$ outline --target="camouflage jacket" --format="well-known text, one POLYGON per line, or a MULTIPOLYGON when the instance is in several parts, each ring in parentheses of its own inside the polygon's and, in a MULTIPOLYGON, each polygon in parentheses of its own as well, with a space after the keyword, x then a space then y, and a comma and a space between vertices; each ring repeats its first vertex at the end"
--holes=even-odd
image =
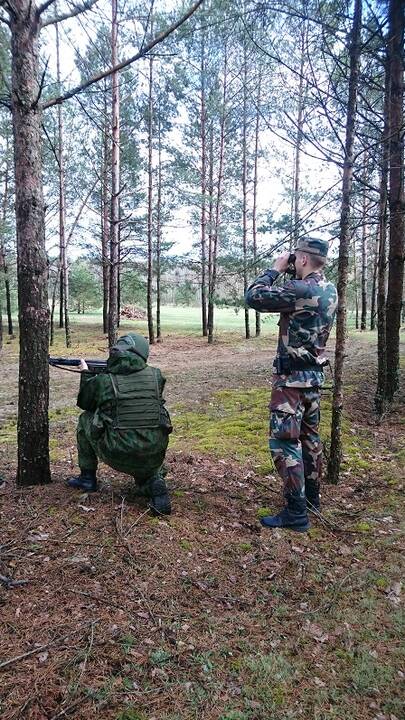
MULTIPOLYGON (((283 285, 275 286, 274 282, 280 274, 272 268, 256 279, 247 290, 245 300, 248 306, 260 312, 280 312, 277 356, 310 363, 319 363, 321 367, 326 358, 325 348, 333 323, 337 307, 337 292, 335 286, 320 272, 313 272, 304 279, 291 279, 283 285)), ((280 375, 274 368, 273 387, 320 387, 324 381, 323 369, 292 370, 289 375, 280 375)))
POLYGON ((112 421, 115 405, 115 395, 110 375, 127 375, 146 368, 146 362, 136 354, 128 352, 122 352, 110 357, 107 362, 107 373, 102 373, 95 375, 85 372, 81 372, 81 381, 77 404, 81 409, 91 413, 91 432, 92 440, 98 444, 98 454, 104 458, 107 463, 124 472, 130 473, 138 461, 146 462, 145 457, 157 459, 154 465, 159 466, 163 459, 168 442, 168 436, 172 429, 169 414, 164 404, 163 393, 166 380, 158 368, 157 373, 162 414, 162 422, 160 427, 144 428, 129 430, 123 430, 115 429, 112 421))

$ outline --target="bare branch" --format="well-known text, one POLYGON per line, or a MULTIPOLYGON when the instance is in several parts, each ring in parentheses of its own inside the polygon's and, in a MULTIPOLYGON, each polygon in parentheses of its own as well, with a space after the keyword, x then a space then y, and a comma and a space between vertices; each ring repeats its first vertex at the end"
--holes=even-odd
POLYGON ((53 4, 58 1, 56 0, 48 0, 38 7, 37 12, 37 17, 38 17, 44 12, 53 4))
POLYGON ((64 20, 72 18, 85 12, 98 2, 98 0, 86 0, 88 1, 80 5, 73 5, 73 10, 69 12, 44 20, 41 24, 41 28, 64 21, 64 20))
POLYGON ((121 70, 127 67, 136 61, 147 55, 154 47, 163 41, 169 36, 193 15, 193 14, 205 0, 197 0, 181 18, 167 29, 158 34, 154 39, 134 55, 128 58, 124 61, 113 67, 94 76, 82 84, 76 87, 64 94, 48 101, 41 106, 43 110, 61 103, 69 99, 82 92, 92 85, 107 77, 113 73, 121 70))

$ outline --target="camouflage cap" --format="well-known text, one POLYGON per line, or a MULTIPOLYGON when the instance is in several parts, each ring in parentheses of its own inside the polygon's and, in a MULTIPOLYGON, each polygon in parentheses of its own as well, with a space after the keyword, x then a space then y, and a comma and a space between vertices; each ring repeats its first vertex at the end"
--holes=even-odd
POLYGON ((149 354, 149 343, 147 339, 141 335, 134 333, 128 333, 118 339, 116 344, 112 347, 112 352, 131 352, 136 354, 146 361, 147 361, 149 354))
POLYGON ((322 257, 327 257, 329 246, 328 241, 308 236, 306 236, 299 239, 293 251, 299 251, 310 254, 322 257))

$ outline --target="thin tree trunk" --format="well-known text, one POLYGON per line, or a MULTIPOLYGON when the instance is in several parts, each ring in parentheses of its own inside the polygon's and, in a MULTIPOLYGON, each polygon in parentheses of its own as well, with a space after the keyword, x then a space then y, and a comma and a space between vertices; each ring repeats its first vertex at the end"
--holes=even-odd
MULTIPOLYGON (((66 242, 66 202, 65 179, 65 172, 63 146, 63 126, 62 105, 58 104, 58 158, 59 180, 59 227, 60 249, 61 276, 63 284, 63 303, 61 300, 61 305, 65 329, 65 335, 66 347, 71 347, 71 340, 69 316, 69 281, 66 242)), ((58 91, 61 92, 60 56, 59 31, 59 27, 57 22, 55 26, 56 34, 56 43, 57 77, 58 91)))
POLYGON ((361 37, 362 0, 355 0, 353 23, 349 48, 350 67, 346 124, 345 153, 343 169, 342 196, 340 222, 340 236, 338 274, 338 304, 336 334, 335 365, 334 372, 335 377, 332 406, 331 439, 330 453, 328 465, 328 479, 330 483, 338 483, 342 454, 341 426, 343 409, 343 370, 345 353, 346 333, 346 318, 347 312, 346 303, 350 240, 350 217, 354 154, 353 150, 355 133, 357 96, 359 76, 361 37))
POLYGON ((161 248, 162 224, 161 217, 162 195, 162 155, 161 132, 161 107, 159 107, 158 130, 158 171, 157 184, 158 182, 157 193, 156 222, 156 332, 157 342, 161 341, 161 248))
MULTIPOLYGON (((247 263, 247 216, 248 212, 247 201, 247 113, 247 57, 246 44, 244 41, 243 62, 243 107, 242 130, 242 233, 243 255, 243 291, 245 296, 248 285, 247 274, 248 276, 247 263)), ((246 339, 250 339, 249 309, 245 304, 244 311, 245 333, 246 339)))
POLYGON ((387 403, 391 402, 399 386, 399 348, 404 272, 405 237, 404 155, 404 113, 403 109, 404 93, 404 73, 403 54, 404 32, 404 0, 389 0, 389 26, 390 98, 390 135, 389 202, 390 219, 389 234, 389 261, 386 315, 386 347, 387 351, 386 392, 387 403))
MULTIPOLYGON (((61 269, 59 281, 59 328, 64 328, 64 287, 63 270, 61 269)), ((60 264, 61 262, 61 255, 60 257, 60 264)))
POLYGON ((104 82, 104 118, 103 141, 102 187, 102 231, 101 244, 102 266, 103 296, 103 333, 108 334, 109 285, 110 277, 109 248, 110 229, 109 216, 109 208, 110 204, 109 199, 108 176, 109 154, 109 134, 108 130, 109 126, 108 119, 107 96, 107 81, 104 82))
POLYGON ((41 113, 37 103, 38 89, 38 40, 39 26, 35 5, 28 0, 14 0, 10 21, 12 56, 12 90, 11 99, 14 141, 15 186, 16 190, 15 201, 17 240, 17 264, 19 307, 20 353, 19 364, 18 443, 17 484, 21 486, 50 482, 49 449, 49 424, 48 420, 49 388, 48 344, 49 338, 48 271, 45 243, 44 206, 42 182, 41 151, 41 113))
POLYGON ((207 320, 207 299, 206 276, 207 272, 206 247, 206 169, 207 162, 206 153, 206 93, 205 84, 206 80, 205 75, 206 70, 205 63, 205 35, 203 30, 201 45, 201 63, 200 67, 201 77, 201 94, 200 117, 201 162, 201 302, 202 324, 202 334, 204 338, 208 335, 207 320))
MULTIPOLYGON (((253 194, 252 223, 253 249, 253 259, 254 265, 256 268, 257 254, 257 198, 258 176, 258 165, 259 143, 260 119, 261 90, 262 76, 259 70, 258 91, 256 106, 255 139, 254 156, 253 194)), ((256 337, 260 337, 261 327, 260 312, 255 311, 255 333, 256 337)))
POLYGON ((153 57, 149 58, 149 88, 148 111, 148 208, 147 231, 148 244, 147 257, 147 315, 149 340, 150 344, 154 344, 155 340, 153 317, 153 57))
MULTIPOLYGON (((111 171, 111 211, 110 234, 110 274, 109 297, 108 328, 108 336, 109 348, 114 345, 117 338, 118 316, 118 275, 119 253, 119 202, 120 180, 120 108, 119 85, 119 73, 115 71, 112 75, 112 145, 111 158, 112 162, 111 171)), ((111 36, 112 58, 112 65, 116 66, 118 59, 118 33, 117 0, 112 0, 112 29, 111 36)))
MULTIPOLYGON (((209 221, 208 244, 208 297, 207 320, 207 335, 209 339, 210 322, 213 322, 213 311, 210 312, 212 292, 213 262, 214 223, 214 131, 213 122, 211 119, 209 135, 209 176, 208 183, 209 221)), ((212 328, 211 334, 213 334, 213 330, 212 328)))
POLYGON ((226 118, 228 58, 227 53, 227 48, 225 45, 224 54, 223 87, 221 119, 220 124, 220 136, 219 159, 217 189, 217 193, 215 205, 215 213, 214 228, 212 240, 212 253, 211 264, 212 268, 208 306, 208 316, 207 320, 208 328, 208 343, 212 344, 214 337, 214 314, 217 271, 217 264, 218 242, 220 230, 221 218, 222 189, 224 177, 225 145, 225 130, 226 118))
POLYGON ((370 321, 370 331, 374 331, 376 322, 376 300, 377 284, 378 266, 379 244, 379 228, 376 234, 375 244, 373 252, 373 266, 372 283, 371 298, 370 321))
MULTIPOLYGON (((4 239, 2 234, 0 238, 0 262, 3 270, 5 287, 7 320, 8 322, 8 333, 11 337, 13 334, 13 326, 11 308, 10 284, 9 280, 7 259, 4 239)), ((6 225, 9 189, 10 154, 9 151, 9 135, 7 131, 6 138, 6 147, 5 151, 6 155, 6 165, 4 183, 4 188, 2 214, 2 221, 3 233, 6 225)))
POLYGON ((353 241, 353 265, 354 279, 355 301, 355 329, 358 330, 359 328, 359 310, 358 287, 357 263, 356 240, 354 236, 353 241))
POLYGON ((53 346, 54 342, 54 317, 55 313, 56 299, 57 289, 59 284, 60 266, 58 266, 57 274, 56 275, 52 293, 51 311, 50 316, 50 346, 53 346))
POLYGON ((301 51, 300 70, 298 96, 297 121, 297 129, 295 149, 294 184, 293 202, 294 210, 293 236, 295 245, 298 240, 300 233, 300 192, 301 158, 301 149, 303 137, 303 122, 304 100, 304 68, 305 50, 306 28, 304 23, 301 29, 301 51))
POLYGON ((368 210, 367 205, 366 192, 364 189, 363 194, 363 219, 361 243, 361 256, 362 260, 361 269, 361 320, 360 327, 361 331, 365 331, 367 327, 367 228, 366 221, 368 210))

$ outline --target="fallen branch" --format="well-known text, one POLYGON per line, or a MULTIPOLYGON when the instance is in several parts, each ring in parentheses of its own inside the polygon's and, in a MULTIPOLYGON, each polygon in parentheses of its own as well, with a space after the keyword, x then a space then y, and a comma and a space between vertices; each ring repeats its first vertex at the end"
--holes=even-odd
POLYGON ((25 585, 29 583, 31 581, 27 580, 14 580, 11 578, 0 574, 0 583, 1 583, 8 589, 25 585))

